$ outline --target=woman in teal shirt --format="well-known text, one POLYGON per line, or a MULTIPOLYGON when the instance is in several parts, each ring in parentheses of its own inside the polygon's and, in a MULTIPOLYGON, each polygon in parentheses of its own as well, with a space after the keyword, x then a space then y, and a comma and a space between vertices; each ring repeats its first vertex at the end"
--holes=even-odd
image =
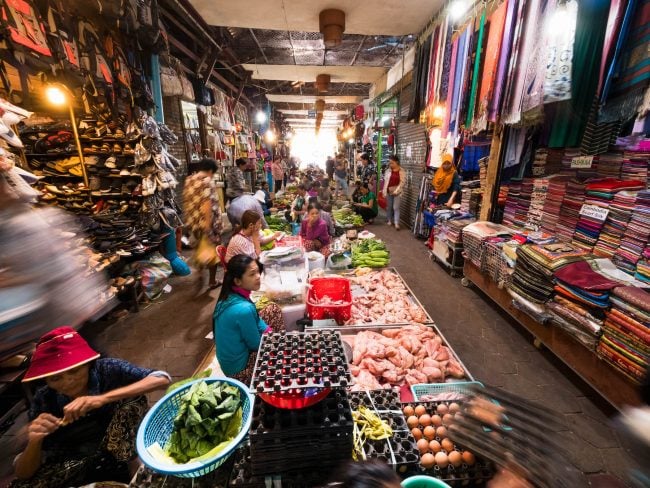
POLYGON ((360 191, 361 197, 359 202, 353 204, 355 212, 362 216, 365 222, 369 223, 373 223, 373 219, 377 217, 377 211, 375 207, 375 202, 376 198, 374 193, 370 191, 368 182, 366 182, 361 184, 360 191))
POLYGON ((216 355, 221 368, 225 374, 246 384, 250 383, 258 350, 262 336, 269 328, 265 321, 261 319, 254 304, 250 299, 251 292, 259 290, 261 283, 262 264, 249 256, 240 254, 233 257, 228 262, 225 276, 220 295, 217 302, 213 316, 214 337, 216 346, 216 355))

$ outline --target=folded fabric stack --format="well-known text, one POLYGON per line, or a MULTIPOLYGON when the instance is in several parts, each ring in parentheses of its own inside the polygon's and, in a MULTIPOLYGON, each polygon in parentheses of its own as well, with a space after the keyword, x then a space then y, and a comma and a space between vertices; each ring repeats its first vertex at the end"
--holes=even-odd
POLYGON ((549 233, 555 233, 557 224, 560 217, 560 212, 564 195, 566 191, 566 187, 569 180, 569 176, 559 175, 549 177, 548 189, 543 208, 541 226, 542 224, 542 231, 549 233))
POLYGON ((621 269, 630 274, 636 273, 636 266, 650 239, 650 190, 644 190, 638 192, 633 212, 620 245, 613 258, 614 263, 621 269))
POLYGON ((514 225, 518 227, 523 227, 526 225, 528 213, 530 207, 533 189, 533 178, 525 178, 522 182, 520 194, 516 204, 514 220, 514 225))
POLYGON ((585 198, 585 184, 575 179, 571 179, 566 186, 566 193, 563 199, 562 206, 560 212, 560 217, 556 229, 558 236, 561 240, 569 242, 572 240, 579 217, 579 213, 585 198))
POLYGON ((609 295, 611 290, 621 284, 595 271, 587 261, 579 261, 565 266, 554 273, 556 282, 554 298, 547 305, 556 323, 584 345, 592 350, 596 348, 603 324, 604 312, 609 306, 609 295))
POLYGON ((517 250, 517 264, 509 286, 512 291, 535 303, 545 303, 554 295, 554 273, 562 267, 573 262, 584 260, 588 253, 569 244, 561 243, 557 244, 537 245, 522 245, 517 250))
POLYGON ((602 336, 597 348, 598 354, 606 361, 621 371, 635 382, 641 381, 649 364, 650 352, 650 294, 638 287, 626 286, 615 288, 611 297, 612 307, 610 311, 606 312, 607 317, 604 323, 602 336))
POLYGON ((501 185, 500 189, 499 190, 498 201, 498 205, 504 207, 506 204, 509 191, 509 186, 507 185, 501 185))
POLYGON ((623 161, 622 153, 618 152, 609 152, 594 157, 593 165, 595 166, 598 177, 621 179, 621 169, 623 161))
POLYGON ((641 281, 650 285, 650 244, 645 248, 640 260, 638 261, 635 276, 635 278, 641 281))
POLYGON ((562 167, 562 158, 564 153, 564 149, 553 149, 541 148, 536 151, 532 166, 532 176, 537 177, 555 174, 561 171, 562 167))
POLYGON ((620 245, 623 236, 626 230, 633 211, 636 200, 637 192, 631 191, 620 191, 615 195, 609 208, 609 212, 598 241, 593 251, 594 254, 600 257, 612 258, 620 245))
POLYGON ((561 160, 562 174, 569 175, 575 177, 577 173, 576 170, 571 168, 572 159, 581 156, 581 152, 580 148, 565 148, 561 160))
POLYGON ((626 152, 622 165, 621 172, 621 179, 626 180, 638 180, 647 181, 648 177, 648 173, 649 155, 642 153, 634 153, 626 152))
POLYGON ((503 219, 503 224, 507 226, 514 226, 515 213, 520 196, 522 183, 520 179, 512 179, 508 187, 503 219))
POLYGON ((548 192, 549 178, 535 178, 533 181, 533 187, 526 225, 530 228, 537 229, 541 227, 544 207, 548 192))
POLYGON ((548 153, 546 148, 540 148, 536 150, 532 165, 531 171, 533 176, 537 177, 546 175, 546 168, 548 153))

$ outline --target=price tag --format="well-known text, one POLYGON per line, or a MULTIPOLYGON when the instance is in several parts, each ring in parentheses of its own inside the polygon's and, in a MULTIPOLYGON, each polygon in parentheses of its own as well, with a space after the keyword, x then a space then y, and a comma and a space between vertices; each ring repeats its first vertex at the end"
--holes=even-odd
POLYGON ((595 205, 590 205, 584 204, 580 210, 580 214, 600 221, 605 221, 608 214, 609 210, 595 205))
POLYGON ((593 156, 582 156, 580 157, 576 157, 572 158, 571 165, 571 169, 588 169, 592 167, 593 160, 593 156))

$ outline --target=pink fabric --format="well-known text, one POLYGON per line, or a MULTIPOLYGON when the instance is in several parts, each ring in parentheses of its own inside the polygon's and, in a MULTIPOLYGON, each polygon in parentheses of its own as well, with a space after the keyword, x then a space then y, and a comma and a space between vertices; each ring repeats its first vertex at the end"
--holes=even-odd
POLYGON ((239 294, 243 297, 249 300, 252 292, 241 287, 237 286, 233 286, 231 290, 238 294, 239 294))
POLYGON ((611 60, 620 28, 625 12, 626 0, 611 0, 608 21, 605 35, 603 51, 601 61, 597 94, 601 94, 606 72, 611 60))

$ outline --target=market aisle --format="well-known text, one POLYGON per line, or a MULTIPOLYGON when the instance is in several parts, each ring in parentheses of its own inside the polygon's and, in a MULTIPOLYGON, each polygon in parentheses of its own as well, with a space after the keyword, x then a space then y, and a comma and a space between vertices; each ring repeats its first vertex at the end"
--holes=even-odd
POLYGON ((499 387, 553 409, 563 414, 567 429, 560 434, 575 465, 585 473, 610 473, 626 480, 630 462, 614 431, 607 426, 608 417, 588 396, 595 395, 547 351, 540 352, 532 345, 532 337, 499 311, 475 289, 462 287, 460 279, 451 277, 440 265, 431 261, 423 241, 416 240, 406 228, 398 232, 385 225, 381 217, 369 230, 385 240, 391 252, 391 265, 396 267, 461 359, 477 380, 499 387))

